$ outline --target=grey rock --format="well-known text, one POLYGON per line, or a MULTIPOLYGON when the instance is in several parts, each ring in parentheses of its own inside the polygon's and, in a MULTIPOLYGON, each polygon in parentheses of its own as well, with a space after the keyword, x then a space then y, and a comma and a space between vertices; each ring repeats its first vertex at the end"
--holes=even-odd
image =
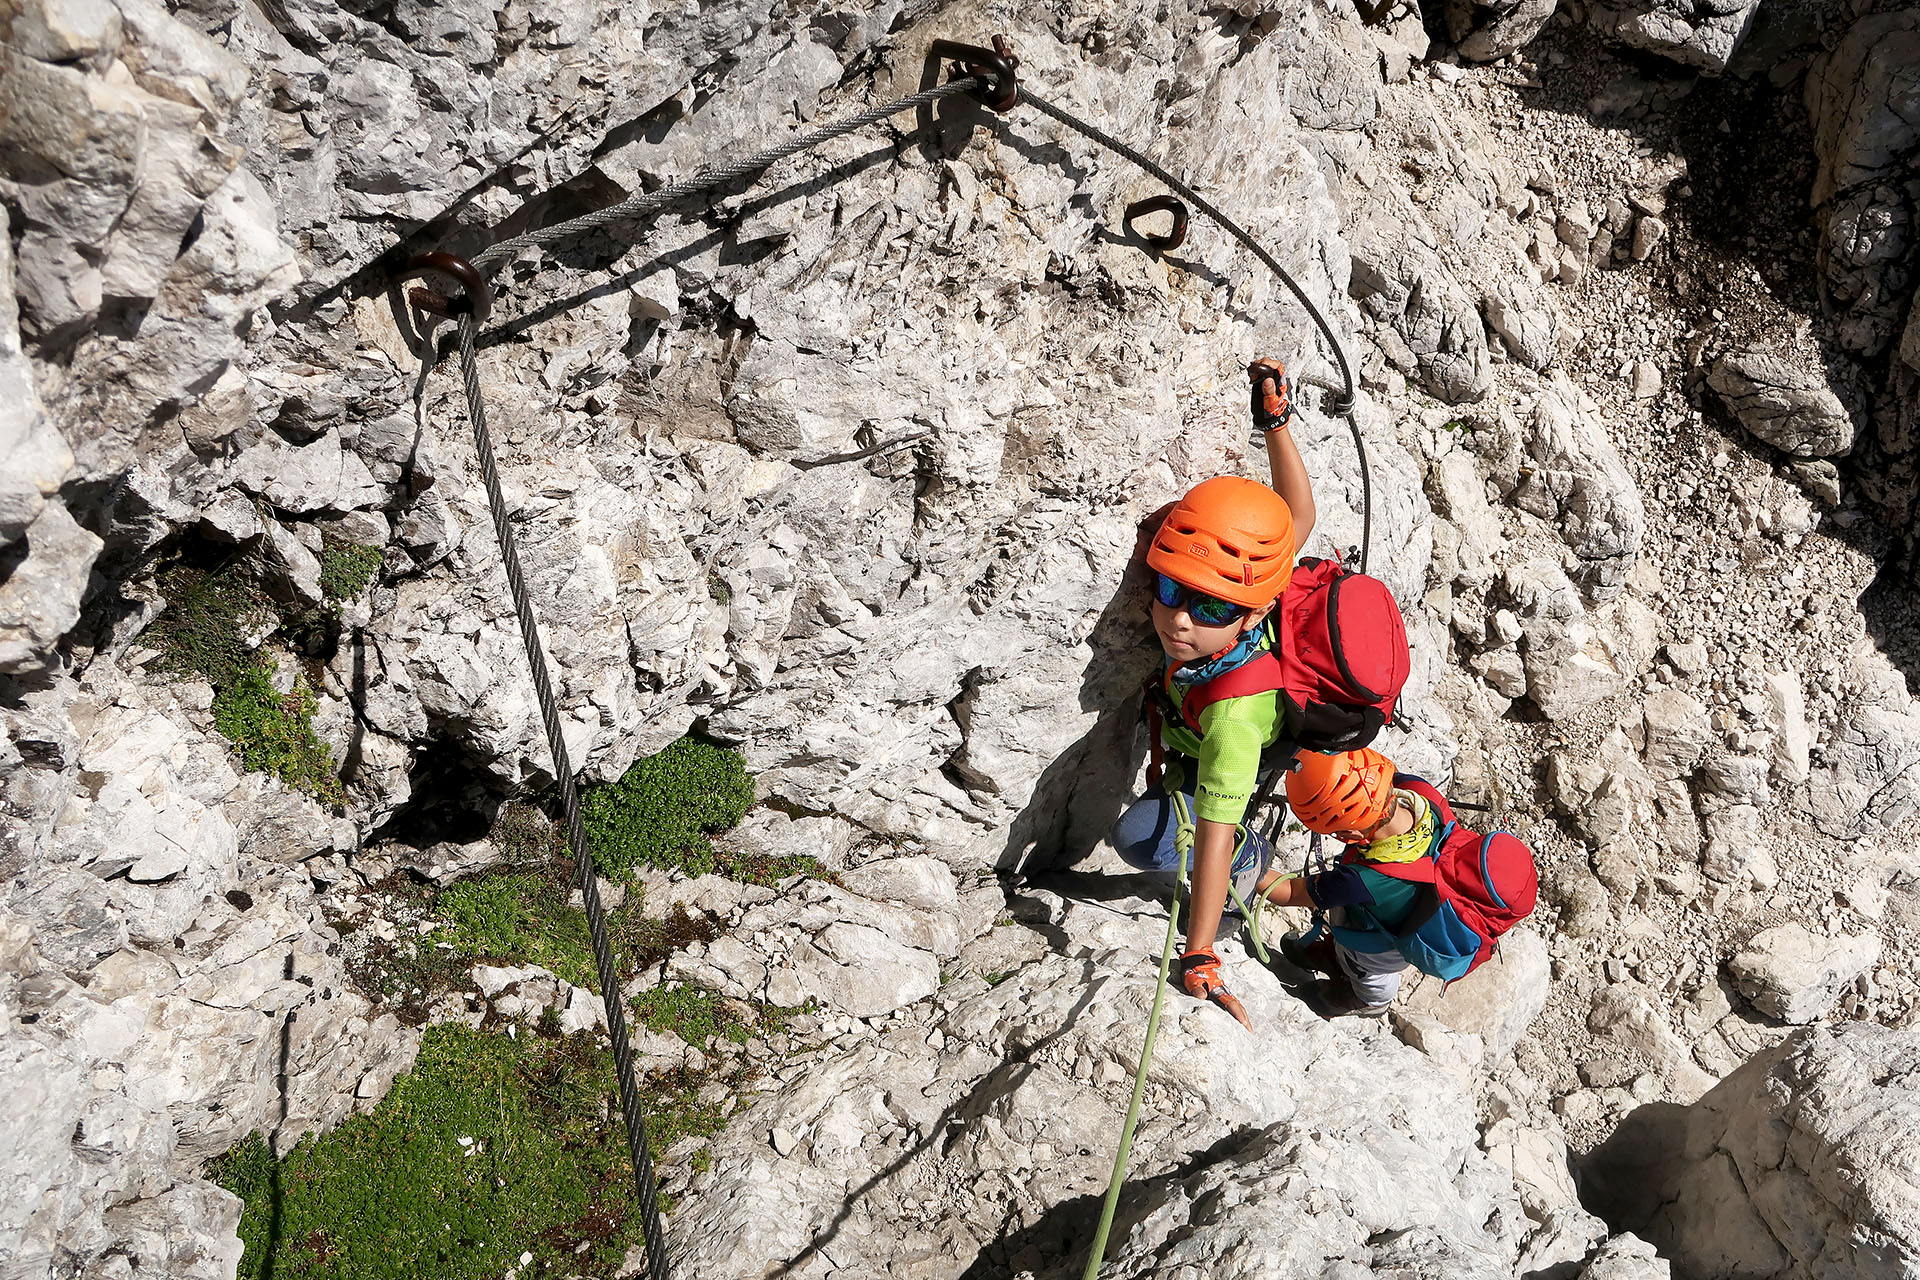
POLYGON ((1499 941, 1495 956, 1465 978, 1449 984, 1421 982, 1406 1003, 1407 1010, 1432 1017, 1459 1033, 1476 1036, 1484 1047, 1483 1069, 1492 1070, 1502 1063, 1546 1004, 1550 983, 1550 963, 1545 943, 1532 930, 1522 927, 1510 931, 1499 941))
POLYGON ((1653 252, 1666 236, 1668 225, 1663 219, 1649 214, 1640 216, 1634 224, 1630 255, 1634 261, 1643 262, 1649 259, 1653 252))
POLYGON ((304 446, 288 447, 276 438, 247 450, 236 462, 232 478, 239 488, 266 499, 282 512, 295 515, 308 515, 322 512, 343 513, 379 502, 384 494, 359 456, 342 448, 338 439, 330 434, 304 446))
POLYGON ((1689 694, 1671 687, 1663 687, 1650 692, 1643 705, 1645 743, 1644 754, 1648 770, 1657 779, 1664 780, 1682 777, 1697 766, 1716 737, 1705 706, 1689 694))
POLYGON ((1787 785, 1796 785, 1807 781, 1810 775, 1811 736, 1801 679, 1797 671, 1790 669, 1766 673, 1767 723, 1773 735, 1773 765, 1777 776, 1787 785))
POLYGON ((1563 538, 1581 560, 1580 580, 1596 603, 1619 596, 1638 556, 1645 535, 1646 513, 1640 493, 1592 410, 1563 374, 1542 388, 1526 424, 1526 450, 1537 464, 1508 497, 1516 506, 1557 524, 1563 538))
POLYGON ((1813 204, 1824 213, 1820 255, 1825 298, 1838 311, 1836 329, 1844 345, 1863 356, 1878 356, 1898 338, 1908 315, 1916 279, 1908 256, 1915 239, 1916 197, 1908 182, 1915 156, 1920 154, 1920 127, 1909 107, 1912 90, 1908 70, 1920 56, 1920 16, 1906 9, 1859 17, 1832 50, 1814 59, 1803 88, 1819 163, 1812 194, 1813 204))
POLYGON ((1605 1241, 1579 1272, 1578 1280, 1671 1280, 1671 1266, 1667 1259, 1660 1256, 1654 1245, 1631 1234, 1623 1232, 1605 1241))
POLYGON ((1531 370, 1544 370, 1554 363, 1558 355, 1558 324, 1544 296, 1529 285, 1525 277, 1506 277, 1499 280, 1482 301, 1488 325, 1503 339, 1514 358, 1531 370))
POLYGON ((1729 962, 1729 971, 1742 992, 1760 1012, 1785 1022, 1803 1024, 1820 1018, 1833 1007, 1843 990, 1879 962, 1882 940, 1875 934, 1816 936, 1801 925, 1789 923, 1764 930, 1754 936, 1729 962))
POLYGON ((1356 236, 1352 249, 1352 293, 1370 315, 1398 336, 1412 363, 1404 372, 1417 373, 1431 393, 1448 404, 1481 399, 1491 385, 1493 371, 1478 310, 1436 256, 1419 244, 1391 234, 1371 223, 1356 236))
POLYGON ((1797 1276, 1910 1275, 1920 1268, 1920 1249, 1910 1211, 1919 1102, 1913 1088, 1920 1036, 1863 1022, 1808 1028, 1735 1071, 1692 1107, 1653 1105, 1636 1112, 1582 1164, 1582 1183, 1591 1204, 1611 1222, 1640 1234, 1688 1274, 1797 1276))
POLYGON ((13 674, 41 670, 58 664, 51 650, 79 619, 81 600, 102 543, 97 536, 76 524, 63 504, 55 502, 44 505, 24 534, 25 555, 0 586, 0 673, 13 674))
POLYGON ((1494 61, 1529 44, 1553 15, 1559 0, 1448 0, 1444 12, 1449 36, 1456 42, 1460 57, 1479 62, 1494 61))
MULTIPOLYGON (((0 313, 0 547, 13 542, 33 524, 72 466, 72 453, 44 411, 31 367, 22 350, 14 291, 14 260, 10 233, 0 238, 0 313)), ((8 233, 7 213, 0 209, 0 233, 8 233)), ((16 37, 27 15, 16 18, 16 37)))
POLYGON ((1604 34, 1632 47, 1656 53, 1681 64, 1712 74, 1723 72, 1751 27, 1760 0, 1599 0, 1589 8, 1589 22, 1604 34))
POLYGON ((1769 351, 1748 349, 1731 352, 1715 361, 1707 381, 1743 428, 1757 438, 1796 457, 1827 457, 1850 451, 1857 431, 1852 417, 1824 379, 1769 351))

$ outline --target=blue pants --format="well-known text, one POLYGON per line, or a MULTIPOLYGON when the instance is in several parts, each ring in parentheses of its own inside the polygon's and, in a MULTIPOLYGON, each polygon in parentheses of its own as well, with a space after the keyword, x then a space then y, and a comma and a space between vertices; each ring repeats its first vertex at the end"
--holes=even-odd
MULTIPOLYGON (((1109 832, 1109 840, 1127 865, 1160 876, 1171 886, 1178 871, 1179 857, 1175 841, 1177 814, 1168 794, 1158 785, 1150 789, 1121 815, 1109 832)), ((1250 904, 1256 887, 1271 861, 1272 851, 1266 839, 1243 824, 1236 828, 1236 842, 1232 868, 1233 889, 1250 904)), ((1194 797, 1190 781, 1182 790, 1191 814, 1194 797)))

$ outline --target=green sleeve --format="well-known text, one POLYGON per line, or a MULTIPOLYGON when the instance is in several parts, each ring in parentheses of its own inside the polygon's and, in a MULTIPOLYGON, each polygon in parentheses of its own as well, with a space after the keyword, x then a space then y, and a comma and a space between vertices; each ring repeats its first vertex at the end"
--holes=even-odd
POLYGON ((1241 821, 1254 794, 1261 752, 1278 734, 1279 722, 1277 694, 1269 692, 1216 702, 1201 713, 1195 814, 1198 819, 1237 824, 1241 821))

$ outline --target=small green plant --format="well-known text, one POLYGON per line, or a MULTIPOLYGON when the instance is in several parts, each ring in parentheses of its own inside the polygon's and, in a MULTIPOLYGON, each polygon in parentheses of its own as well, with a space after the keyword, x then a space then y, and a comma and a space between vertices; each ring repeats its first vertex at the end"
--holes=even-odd
POLYGON ((327 537, 320 558, 320 586, 325 597, 331 601, 351 599, 363 592, 382 566, 381 549, 327 537))
MULTIPOLYGON (((370 1115, 352 1117, 324 1137, 308 1136, 280 1163, 257 1135, 215 1163, 208 1173, 243 1200, 241 1278, 318 1275, 386 1280, 424 1276, 479 1280, 518 1268, 522 1274, 611 1274, 639 1233, 623 1134, 619 1125, 610 1056, 584 1040, 513 1039, 453 1023, 429 1030, 415 1065, 370 1115), (531 1270, 518 1262, 526 1251, 538 1260, 531 1270)), ((673 1110, 691 1100, 644 1091, 666 1128, 705 1127, 705 1116, 683 1118, 673 1110)))
MULTIPOLYGON (((617 782, 591 788, 583 799, 583 815, 596 860, 603 874, 615 879, 626 878, 636 867, 679 868, 694 876, 723 871, 721 860, 705 834, 736 824, 753 802, 753 782, 739 754, 692 738, 681 738, 655 756, 636 761, 617 782)), ((728 873, 740 869, 737 862, 729 862, 728 873)))
POLYGON ((247 645, 248 636, 262 637, 278 625, 278 619, 266 597, 229 562, 210 569, 188 564, 176 565, 161 575, 158 582, 168 604, 143 638, 160 650, 156 670, 203 678, 216 688, 233 683, 242 672, 258 664, 256 655, 247 645))
POLYGON ((284 695, 273 687, 273 664, 258 662, 239 670, 228 682, 217 685, 211 709, 215 727, 233 742, 246 769, 270 773, 292 786, 328 803, 342 803, 346 796, 328 749, 311 728, 316 699, 301 678, 296 677, 291 690, 284 695))
POLYGON ((1012 976, 1017 970, 1010 969, 984 974, 984 980, 990 988, 996 987, 1012 976))

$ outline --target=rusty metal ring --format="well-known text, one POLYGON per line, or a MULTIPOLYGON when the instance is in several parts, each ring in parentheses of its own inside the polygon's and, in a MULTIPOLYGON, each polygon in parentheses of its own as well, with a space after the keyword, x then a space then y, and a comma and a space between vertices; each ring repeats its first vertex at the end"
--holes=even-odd
POLYGON ((1123 214, 1123 227, 1131 234, 1138 235, 1154 252, 1163 253, 1179 247, 1184 241, 1189 227, 1189 214, 1185 204, 1172 194, 1160 194, 1128 204, 1123 214), (1136 218, 1147 214, 1165 211, 1173 214, 1171 230, 1162 236, 1136 230, 1133 224, 1136 218))
POLYGON ((491 292, 484 274, 467 260, 445 252, 432 251, 414 255, 392 281, 394 287, 433 272, 450 277, 461 287, 463 297, 453 299, 435 290, 420 287, 407 292, 408 300, 415 308, 448 317, 470 312, 476 326, 484 324, 491 311, 491 292))

